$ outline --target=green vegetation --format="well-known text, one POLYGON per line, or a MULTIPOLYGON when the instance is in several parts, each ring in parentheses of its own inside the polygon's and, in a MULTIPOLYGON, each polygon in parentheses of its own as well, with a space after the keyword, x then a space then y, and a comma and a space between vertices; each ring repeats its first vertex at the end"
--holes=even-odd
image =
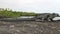
POLYGON ((15 17, 26 16, 35 16, 36 14, 32 12, 26 12, 18 11, 20 12, 16 11, 13 11, 9 9, 6 9, 0 8, 0 18, 4 17, 8 18, 6 17, 15 17))

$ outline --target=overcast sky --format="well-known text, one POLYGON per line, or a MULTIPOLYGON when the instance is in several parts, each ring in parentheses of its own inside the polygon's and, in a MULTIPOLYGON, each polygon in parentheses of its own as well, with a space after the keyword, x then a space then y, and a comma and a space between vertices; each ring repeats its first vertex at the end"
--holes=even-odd
POLYGON ((54 13, 52 12, 59 13, 60 11, 60 0, 0 0, 0 8, 9 8, 15 10, 25 11, 29 12, 32 11, 30 12, 42 13, 54 13))

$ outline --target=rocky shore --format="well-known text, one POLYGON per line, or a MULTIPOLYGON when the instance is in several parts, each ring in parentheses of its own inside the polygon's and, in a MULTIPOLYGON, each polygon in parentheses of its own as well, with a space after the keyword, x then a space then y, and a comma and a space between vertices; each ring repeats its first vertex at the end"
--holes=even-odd
POLYGON ((24 21, 14 22, 10 22, 0 21, 0 34, 60 34, 60 22, 41 22, 29 21, 24 21))

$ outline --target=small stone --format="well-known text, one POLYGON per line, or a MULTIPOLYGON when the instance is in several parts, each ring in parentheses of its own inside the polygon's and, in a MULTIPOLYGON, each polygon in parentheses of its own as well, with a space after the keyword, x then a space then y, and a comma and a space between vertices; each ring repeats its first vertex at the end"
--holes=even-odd
POLYGON ((18 32, 20 32, 20 30, 15 30, 18 32))
POLYGON ((11 28, 16 27, 14 25, 10 25, 11 28))
POLYGON ((40 32, 43 32, 41 29, 40 32))
POLYGON ((14 33, 17 34, 19 33, 14 33))
POLYGON ((57 27, 53 27, 51 28, 55 28, 57 27))
POLYGON ((59 29, 58 31, 60 31, 59 29))

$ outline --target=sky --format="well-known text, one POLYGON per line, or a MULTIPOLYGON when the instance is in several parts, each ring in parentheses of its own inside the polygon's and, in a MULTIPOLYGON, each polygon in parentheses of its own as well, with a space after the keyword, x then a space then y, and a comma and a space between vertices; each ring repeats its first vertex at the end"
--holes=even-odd
POLYGON ((30 12, 41 13, 59 13, 60 15, 60 0, 0 0, 0 8, 9 8, 13 10, 22 11, 30 12))

